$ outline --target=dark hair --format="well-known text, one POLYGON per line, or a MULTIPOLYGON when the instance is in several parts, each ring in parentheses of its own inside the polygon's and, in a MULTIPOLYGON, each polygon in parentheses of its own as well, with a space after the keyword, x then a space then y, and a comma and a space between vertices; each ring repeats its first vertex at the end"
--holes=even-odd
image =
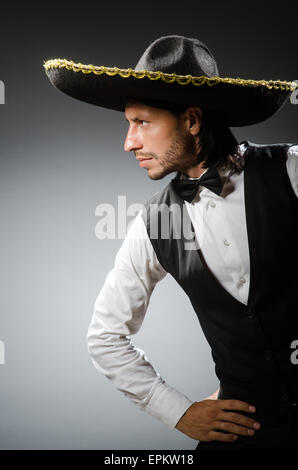
MULTIPOLYGON (((242 161, 241 157, 238 153, 238 142, 228 126, 225 125, 223 120, 213 112, 202 107, 202 124, 198 136, 200 140, 200 151, 197 156, 198 164, 204 161, 203 167, 205 168, 213 166, 217 168, 228 168, 235 172, 240 172, 242 169, 242 161)), ((137 99, 141 102, 150 106, 156 107, 168 110, 179 118, 191 106, 189 105, 162 101, 137 99)))
POLYGON ((235 137, 229 127, 225 125, 219 120, 213 117, 210 113, 203 109, 202 115, 203 113, 202 124, 198 136, 200 140, 201 148, 198 158, 198 162, 204 161, 203 167, 206 168, 211 166, 227 168, 228 167, 235 171, 239 171, 236 163, 238 160, 238 143, 235 137))
MULTIPOLYGON (((222 120, 204 108, 202 108, 202 124, 198 135, 200 143, 200 151, 197 156, 198 160, 198 164, 204 161, 203 168, 207 168, 213 166, 217 168, 229 168, 237 173, 240 169, 237 163, 239 162, 238 147, 238 142, 229 127, 224 124, 222 120)), ((187 105, 179 110, 173 108, 172 112, 178 117, 186 111, 189 106, 187 105)))

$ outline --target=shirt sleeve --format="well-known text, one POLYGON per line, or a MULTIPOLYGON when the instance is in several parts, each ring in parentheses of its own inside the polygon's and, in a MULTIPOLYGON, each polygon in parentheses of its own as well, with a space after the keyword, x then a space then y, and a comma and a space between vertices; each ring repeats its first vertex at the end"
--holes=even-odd
POLYGON ((161 421, 171 429, 175 427, 181 417, 193 402, 187 397, 166 383, 148 360, 143 350, 135 347, 131 341, 130 335, 136 334, 141 327, 149 303, 150 297, 157 282, 164 278, 167 273, 159 262, 147 233, 140 211, 129 227, 125 238, 116 256, 114 266, 109 272, 95 302, 92 318, 87 333, 88 351, 95 368, 111 381, 113 385, 141 409, 161 421))
POLYGON ((286 165, 289 178, 294 191, 297 197, 298 197, 298 145, 294 145, 290 147, 289 148, 287 154, 287 160, 286 165))

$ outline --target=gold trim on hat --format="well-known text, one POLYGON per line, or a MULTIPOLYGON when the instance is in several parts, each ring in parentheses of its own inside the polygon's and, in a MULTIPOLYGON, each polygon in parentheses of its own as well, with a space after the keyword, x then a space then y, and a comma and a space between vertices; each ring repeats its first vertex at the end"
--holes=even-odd
POLYGON ((256 80, 236 78, 223 78, 215 76, 211 77, 186 75, 178 75, 174 73, 169 74, 159 71, 135 70, 130 68, 126 69, 123 69, 115 67, 95 66, 91 64, 86 65, 79 63, 75 63, 66 59, 52 59, 44 62, 43 65, 46 71, 50 69, 63 68, 86 74, 92 73, 96 75, 100 75, 105 74, 111 76, 118 75, 124 78, 132 77, 139 79, 146 77, 152 80, 156 80, 161 79, 167 83, 171 83, 176 82, 181 85, 187 85, 191 83, 196 86, 206 85, 213 86, 219 83, 224 83, 248 86, 264 86, 270 89, 294 91, 298 86, 296 82, 283 81, 279 80, 256 80))

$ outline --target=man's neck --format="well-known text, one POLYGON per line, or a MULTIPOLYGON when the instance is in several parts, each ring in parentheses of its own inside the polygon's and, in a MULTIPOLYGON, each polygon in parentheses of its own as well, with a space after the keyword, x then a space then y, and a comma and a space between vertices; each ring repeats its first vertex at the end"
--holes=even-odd
POLYGON ((201 163, 195 166, 196 167, 188 168, 187 170, 183 171, 183 174, 187 176, 189 178, 199 178, 206 170, 207 169, 203 167, 204 163, 205 162, 201 162, 201 163))

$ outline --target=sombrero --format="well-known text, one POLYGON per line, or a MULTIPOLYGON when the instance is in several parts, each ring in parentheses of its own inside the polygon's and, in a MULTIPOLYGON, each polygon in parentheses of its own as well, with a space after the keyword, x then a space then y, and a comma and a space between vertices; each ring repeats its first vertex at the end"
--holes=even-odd
POLYGON ((66 59, 53 59, 44 61, 43 65, 49 79, 53 86, 70 96, 85 102, 106 108, 124 112, 127 99, 132 98, 139 100, 151 100, 155 102, 173 103, 179 105, 196 105, 206 109, 217 119, 229 126, 242 126, 258 123, 270 117, 280 109, 286 101, 290 94, 298 86, 294 81, 268 80, 260 80, 220 77, 215 59, 207 46, 197 39, 174 35, 159 37, 149 45, 134 68, 125 69, 100 65, 86 65, 66 59))

